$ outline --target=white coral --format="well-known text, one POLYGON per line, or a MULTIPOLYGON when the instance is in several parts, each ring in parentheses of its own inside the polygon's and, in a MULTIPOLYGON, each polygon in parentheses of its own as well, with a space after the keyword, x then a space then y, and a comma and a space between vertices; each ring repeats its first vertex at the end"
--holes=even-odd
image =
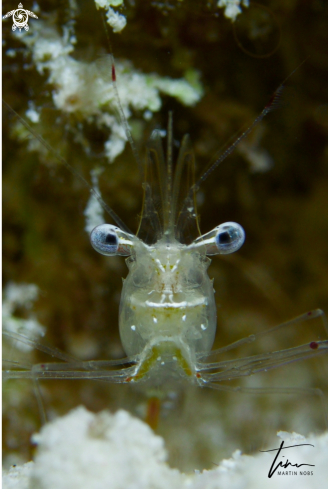
MULTIPOLYGON (((95 196, 91 194, 84 212, 85 219, 86 223, 84 228, 87 233, 91 233, 92 230, 97 226, 105 223, 104 214, 104 210, 100 203, 95 196)), ((102 171, 101 167, 91 170, 92 185, 95 191, 100 195, 99 183, 98 178, 102 171)))
MULTIPOLYGON (((74 36, 68 34, 61 37, 53 26, 44 22, 40 21, 30 34, 23 37, 23 41, 31 52, 33 61, 40 74, 48 73, 48 82, 55 87, 52 95, 55 106, 64 113, 77 114, 78 118, 88 121, 95 121, 96 125, 111 129, 111 134, 106 144, 105 151, 111 163, 124 149, 126 142, 126 135, 115 115, 117 111, 117 102, 111 79, 111 58, 109 57, 101 63, 87 63, 75 60, 72 56, 74 49, 74 36)), ((174 97, 184 104, 190 106, 196 104, 204 93, 200 84, 198 74, 193 72, 187 74, 191 82, 184 79, 171 79, 167 77, 162 78, 155 74, 144 74, 134 68, 131 62, 117 60, 115 64, 118 88, 125 117, 129 119, 134 109, 149 113, 161 110, 161 93, 174 97)))
MULTIPOLYGON (((32 306, 34 301, 37 299, 39 291, 37 286, 33 284, 18 284, 11 282, 7 284, 4 290, 4 295, 2 307, 2 315, 3 327, 10 332, 17 333, 36 338, 45 335, 45 329, 37 320, 33 313, 29 312, 26 318, 19 317, 15 315, 16 309, 23 308, 28 311, 32 306)), ((31 347, 21 342, 16 342, 17 348, 23 351, 30 351, 31 347)))
POLYGON ((121 32, 124 28, 126 25, 126 17, 116 12, 112 8, 108 8, 107 15, 107 22, 112 28, 114 33, 121 32))
POLYGON ((320 436, 310 436, 305 438, 300 435, 283 432, 278 433, 279 440, 276 444, 277 448, 283 439, 286 445, 309 444, 288 450, 288 458, 294 462, 312 464, 316 467, 299 467, 297 476, 274 474, 272 478, 268 478, 268 472, 273 460, 272 452, 260 452, 252 456, 243 455, 239 450, 235 451, 231 458, 223 460, 215 469, 187 475, 169 467, 166 462, 167 455, 162 438, 155 435, 147 425, 121 410, 113 415, 106 411, 96 414, 89 412, 84 407, 79 407, 68 414, 46 425, 39 434, 33 436, 33 440, 38 446, 35 461, 3 472, 3 489, 25 489, 29 488, 46 489, 91 489, 249 489, 295 489, 323 489, 328 478, 327 458, 328 454, 328 433, 320 436), (314 475, 302 475, 298 472, 308 472, 308 468, 314 475))
POLYGON ((217 6, 220 8, 225 8, 225 9, 224 13, 225 17, 229 18, 234 22, 239 14, 243 12, 240 6, 241 4, 245 7, 249 7, 249 0, 218 0, 217 6))

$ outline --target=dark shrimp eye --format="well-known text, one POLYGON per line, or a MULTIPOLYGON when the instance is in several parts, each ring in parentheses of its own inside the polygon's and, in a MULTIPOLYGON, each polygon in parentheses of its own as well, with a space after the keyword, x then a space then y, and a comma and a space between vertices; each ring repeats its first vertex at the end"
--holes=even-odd
POLYGON ((115 226, 107 224, 102 224, 104 225, 97 226, 91 233, 90 237, 91 243, 94 249, 103 255, 112 256, 117 254, 119 246, 119 240, 117 232, 121 230, 115 226))
POLYGON ((130 256, 137 238, 134 235, 122 230, 116 226, 108 224, 102 224, 93 229, 90 236, 90 240, 93 247, 97 252, 107 256, 113 256, 117 255, 124 256, 130 256))
POLYGON ((213 229, 209 232, 199 237, 190 245, 192 248, 201 247, 205 247, 206 255, 229 254, 238 250, 244 242, 245 238, 245 233, 242 227, 238 224, 234 222, 227 222, 220 225, 213 229))
POLYGON ((232 222, 227 222, 217 227, 215 241, 219 254, 227 254, 232 253, 240 248, 244 242, 245 238, 245 233, 243 229, 239 224, 232 222))
POLYGON ((224 232, 218 234, 216 238, 217 243, 220 245, 226 244, 230 244, 232 239, 231 236, 228 231, 224 231, 224 232))
POLYGON ((108 233, 105 238, 105 242, 107 245, 116 246, 117 246, 118 242, 118 238, 117 238, 116 234, 108 233))

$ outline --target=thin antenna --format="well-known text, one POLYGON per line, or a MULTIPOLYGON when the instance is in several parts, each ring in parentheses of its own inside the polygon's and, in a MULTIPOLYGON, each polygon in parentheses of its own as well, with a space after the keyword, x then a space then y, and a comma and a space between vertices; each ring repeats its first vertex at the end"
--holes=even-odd
POLYGON ((219 157, 203 174, 197 181, 193 187, 193 190, 198 190, 200 186, 212 173, 219 165, 223 161, 230 155, 243 139, 245 139, 252 131, 264 118, 264 117, 278 106, 280 97, 283 90, 285 86, 286 81, 304 64, 307 58, 301 62, 302 63, 289 74, 276 90, 271 97, 268 103, 261 112, 255 119, 252 123, 219 157))
POLYGON ((171 110, 168 116, 167 139, 167 158, 166 171, 167 176, 166 183, 164 209, 165 214, 164 219, 165 231, 167 231, 167 227, 170 227, 169 231, 172 232, 174 224, 172 221, 172 191, 173 169, 173 114, 171 110))
POLYGON ((121 229, 128 233, 133 234, 129 229, 119 217, 113 210, 102 198, 99 194, 80 173, 63 158, 60 154, 56 152, 48 142, 29 125, 27 121, 20 116, 5 100, 2 100, 3 103, 9 111, 11 111, 18 119, 22 125, 26 127, 31 134, 61 163, 70 171, 70 173, 77 177, 97 200, 103 208, 111 217, 120 228, 121 229))
POLYGON ((219 165, 223 161, 232 153, 242 140, 246 138, 252 131, 263 119, 266 115, 274 109, 277 104, 281 94, 284 87, 284 83, 282 83, 274 93, 271 98, 268 104, 264 108, 261 113, 257 116, 250 126, 227 148, 213 164, 211 165, 209 169, 204 172, 202 176, 198 179, 194 186, 197 191, 200 186, 212 173, 219 165))
POLYGON ((104 12, 102 10, 101 15, 106 35, 111 63, 111 78, 115 96, 120 118, 121 123, 123 126, 135 159, 137 162, 140 173, 143 178, 143 167, 133 138, 125 115, 119 94, 117 86, 115 65, 114 60, 113 50, 106 23, 105 16, 104 12))

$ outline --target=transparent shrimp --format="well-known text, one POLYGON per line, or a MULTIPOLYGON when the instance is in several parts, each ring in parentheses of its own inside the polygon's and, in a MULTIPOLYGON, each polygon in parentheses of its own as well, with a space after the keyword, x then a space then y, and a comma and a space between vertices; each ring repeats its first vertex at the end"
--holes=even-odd
MULTIPOLYGON (((195 161, 189 137, 185 136, 181 144, 176 166, 173 165, 172 120, 171 115, 168 127, 168 148, 166 162, 159 131, 154 131, 147 145, 147 155, 144 176, 144 197, 142 213, 138 230, 134 235, 87 182, 80 177, 118 225, 105 224, 97 227, 91 232, 91 245, 100 253, 108 256, 125 255, 129 273, 123 284, 119 316, 119 326, 121 341, 127 357, 119 360, 81 361, 18 334, 4 333, 13 339, 27 343, 60 359, 63 363, 47 363, 31 366, 15 364, 7 366, 4 373, 5 378, 56 379, 90 379, 116 383, 145 383, 164 391, 174 383, 184 380, 196 385, 209 387, 220 390, 256 393, 291 393, 289 388, 253 388, 225 386, 222 382, 245 377, 294 362, 328 353, 328 340, 312 341, 293 348, 225 361, 219 361, 220 354, 254 341, 263 335, 312 318, 321 317, 328 335, 328 329, 324 314, 320 309, 311 311, 267 331, 251 335, 217 350, 211 351, 216 332, 216 311, 213 284, 206 272, 210 263, 208 256, 233 253, 241 247, 246 236, 240 224, 229 222, 219 225, 204 235, 200 235, 196 205, 196 193, 200 185, 220 163, 273 107, 282 87, 280 86, 269 103, 251 125, 195 183, 194 179, 195 161)), ((319 389, 297 388, 293 393, 318 395, 323 401, 323 394, 319 389)), ((112 62, 112 80, 116 89, 115 66, 112 62)), ((49 145, 40 136, 33 134, 49 149, 49 145)), ((128 139, 132 139, 124 118, 128 139)), ((60 158, 76 176, 76 171, 60 158)), ((122 118, 124 115, 118 98, 122 118)))
MULTIPOLYGON (((59 155, 54 154, 95 196, 117 226, 105 224, 94 229, 91 234, 91 244, 99 253, 109 256, 125 256, 129 272, 124 282, 120 300, 119 327, 122 345, 127 357, 117 360, 82 361, 31 338, 5 331, 5 335, 15 341, 20 341, 59 359, 61 363, 23 364, 7 361, 5 365, 4 378, 15 379, 90 379, 121 384, 144 384, 164 393, 175 383, 187 382, 194 385, 218 390, 257 393, 291 393, 291 388, 252 388, 224 385, 223 382, 246 377, 291 363, 322 355, 328 352, 328 340, 310 341, 297 347, 224 361, 221 355, 238 347, 252 343, 265 335, 316 317, 321 317, 327 334, 328 328, 323 312, 319 309, 311 311, 267 331, 250 335, 218 350, 211 350, 215 339, 217 320, 213 284, 207 273, 210 262, 209 256, 230 254, 238 250, 244 242, 245 234, 240 224, 229 222, 217 226, 202 236, 199 229, 196 202, 196 194, 200 186, 219 165, 270 111, 275 106, 283 87, 283 83, 260 114, 249 127, 195 182, 195 161, 190 139, 186 135, 181 143, 176 165, 173 164, 173 133, 171 117, 168 127, 167 155, 165 159, 160 132, 154 131, 147 145, 147 155, 143 176, 144 200, 138 231, 134 235, 115 212, 75 169, 59 155)), ((117 90, 114 61, 111 55, 109 71, 114 88, 122 123, 139 166, 142 166, 127 124, 117 90)), ((50 152, 54 153, 50 145, 20 118, 21 122, 50 152)), ((316 395, 324 399, 319 389, 297 388, 294 393, 316 395)))
MULTIPOLYGON (((128 149, 121 161, 105 170, 109 177, 100 181, 103 196, 127 223, 135 235, 111 213, 107 222, 116 225, 117 241, 126 238, 130 272, 125 271, 124 257, 99 256, 91 247, 84 233, 82 211, 88 198, 81 185, 47 160, 46 167, 20 143, 10 141, 9 150, 17 158, 10 161, 11 177, 5 188, 5 199, 10 191, 13 204, 7 207, 10 233, 5 235, 5 252, 11 246, 4 279, 39 284, 40 300, 36 305, 36 316, 47 329, 47 341, 8 333, 10 344, 28 344, 35 350, 27 360, 18 352, 7 351, 4 357, 17 360, 4 362, 5 376, 28 381, 14 380, 4 384, 5 398, 10 399, 5 414, 5 434, 11 453, 19 444, 24 451, 28 450, 30 433, 39 429, 40 418, 32 388, 39 385, 47 414, 61 414, 83 402, 91 410, 125 408, 144 418, 147 398, 155 393, 157 397, 172 385, 176 398, 162 396, 159 430, 171 444, 169 452, 175 465, 177 450, 171 450, 173 438, 179 438, 181 456, 188 460, 188 471, 201 465, 190 461, 190 444, 209 462, 219 462, 213 446, 222 448, 226 457, 239 447, 248 452, 263 444, 263 438, 278 429, 301 432, 323 428, 320 391, 310 387, 326 388, 326 347, 318 341, 328 338, 321 325, 321 311, 314 311, 268 331, 269 326, 317 306, 325 308, 326 292, 324 266, 326 217, 318 209, 323 209, 326 201, 323 166, 323 125, 317 127, 312 115, 324 92, 323 73, 315 69, 315 92, 307 90, 313 86, 311 63, 297 77, 297 105, 278 112, 268 131, 263 124, 263 145, 275 161, 275 170, 265 175, 250 175, 243 156, 238 171, 231 160, 201 188, 197 200, 201 217, 201 233, 215 228, 222 221, 238 221, 246 231, 245 249, 229 255, 213 256, 211 266, 204 271, 209 244, 191 247, 200 236, 193 217, 184 229, 181 222, 191 215, 183 210, 182 202, 193 185, 193 177, 184 169, 177 203, 170 204, 181 212, 179 239, 175 238, 176 252, 184 256, 180 263, 186 270, 187 258, 200 257, 200 264, 192 269, 197 287, 188 289, 190 274, 181 283, 189 300, 204 291, 204 284, 214 277, 216 306, 203 308, 219 317, 217 323, 203 331, 201 319, 193 330, 202 335, 202 341, 179 335, 178 352, 168 351, 166 360, 155 358, 157 345, 142 348, 158 330, 145 301, 155 302, 152 297, 140 300, 141 292, 151 291, 149 283, 141 290, 134 283, 134 276, 141 280, 147 273, 133 274, 132 268, 147 266, 164 281, 165 274, 158 264, 147 259, 161 231, 158 221, 160 179, 147 162, 142 232, 136 232, 135 221, 139 197, 128 149), (131 342, 138 337, 134 322, 123 324, 124 313, 129 312, 130 298, 127 280, 139 306, 139 316, 150 314, 136 351, 131 351, 131 342), (268 271, 292 300, 288 303, 274 304, 276 293, 260 275, 257 288, 253 287, 256 263, 260 271, 268 271), (121 295, 120 326, 127 358, 119 347, 118 306, 121 295), (244 278, 243 259, 248 261, 252 282, 244 278), (216 339, 212 349, 208 346, 217 326, 216 339)), ((284 76, 286 66, 294 66, 296 53, 302 54, 299 36, 292 21, 288 27, 288 49, 264 63, 255 63, 236 53, 223 26, 192 18, 189 11, 180 26, 174 21, 171 28, 159 35, 147 15, 148 2, 137 2, 139 9, 131 32, 142 25, 149 38, 133 34, 136 44, 127 30, 121 36, 114 51, 149 73, 155 71, 163 75, 182 76, 186 67, 197 67, 207 94, 195 110, 188 110, 166 99, 165 104, 175 109, 175 134, 192 130, 192 139, 200 162, 244 121, 253 116, 251 107, 260 107, 265 97, 284 76), (189 63, 176 64, 180 53, 188 53, 189 63)), ((65 144, 66 136, 58 137, 59 132, 77 119, 53 110, 45 84, 39 87, 34 69, 23 70, 22 65, 29 62, 18 57, 10 62, 18 72, 7 70, 4 80, 13 88, 4 95, 21 113, 28 97, 43 112, 39 132, 83 175, 89 175, 90 160, 84 161, 77 145, 65 144)), ((85 23, 77 22, 89 42, 79 45, 78 59, 89 60, 102 52, 103 40, 93 34, 101 28, 93 23, 88 10, 85 23), (91 50, 84 56, 86 44, 91 50)), ((108 135, 101 134, 98 145, 89 136, 100 135, 76 117, 83 127, 82 135, 99 158, 108 135)), ((166 313, 176 314, 177 326, 188 326, 179 310, 166 310, 161 305, 163 321, 166 313)), ((156 132, 149 143, 154 157, 161 154, 161 144, 156 132)), ((62 28, 65 17, 64 4, 57 15, 58 30, 62 28)), ((166 267, 165 248, 155 251, 162 266, 166 267)), ((133 111, 135 123, 142 124, 142 111, 133 111)), ((175 347, 171 325, 171 341, 159 347, 175 347)), ((200 312, 196 305, 189 313, 189 319, 200 312)), ((307 43, 305 57, 311 50, 311 44, 307 43)), ((207 300, 214 297, 211 285, 207 300)), ((155 113, 153 123, 162 115, 155 113)), ((197 187, 188 199, 193 200, 197 187)), ((182 297, 174 299, 181 305, 182 297)))

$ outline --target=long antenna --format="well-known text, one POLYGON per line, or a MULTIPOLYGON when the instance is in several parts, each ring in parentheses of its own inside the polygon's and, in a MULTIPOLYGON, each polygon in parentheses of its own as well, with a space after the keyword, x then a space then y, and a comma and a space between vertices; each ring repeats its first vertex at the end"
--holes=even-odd
POLYGON ((111 79, 114 91, 121 124, 123 125, 124 129, 135 159, 137 163, 141 175, 143 178, 143 167, 133 138, 131 132, 128 122, 125 115, 117 87, 116 74, 112 44, 110 38, 104 12, 102 10, 101 16, 105 31, 108 45, 109 52, 109 56, 111 61, 111 79))
POLYGON ((200 186, 225 159, 232 153, 242 140, 246 138, 259 123, 263 120, 265 116, 275 108, 279 99, 281 94, 284 87, 284 81, 278 88, 274 93, 271 98, 269 102, 246 130, 225 150, 219 157, 203 174, 197 181, 194 186, 197 190, 200 186))
POLYGON ((163 196, 165 200, 164 205, 164 227, 166 232, 168 226, 170 227, 169 231, 173 233, 172 212, 172 192, 173 170, 173 114, 170 110, 168 118, 167 137, 167 162, 166 166, 167 174, 167 179, 165 193, 163 196))
POLYGON ((29 132, 61 163, 67 168, 70 173, 77 177, 97 200, 103 208, 111 217, 120 228, 126 232, 133 234, 125 224, 109 205, 104 201, 100 195, 89 183, 73 166, 68 163, 66 159, 56 152, 48 142, 30 126, 28 122, 24 119, 4 100, 2 100, 3 103, 9 111, 11 111, 18 119, 23 126, 26 127, 29 132))
POLYGON ((286 81, 303 65, 306 60, 303 60, 302 63, 289 74, 276 90, 271 97, 268 103, 247 129, 225 150, 219 157, 201 176, 196 182, 192 190, 198 190, 200 186, 212 173, 220 164, 223 161, 230 155, 243 139, 245 139, 256 126, 263 120, 265 116, 277 107, 281 94, 285 86, 286 81))

